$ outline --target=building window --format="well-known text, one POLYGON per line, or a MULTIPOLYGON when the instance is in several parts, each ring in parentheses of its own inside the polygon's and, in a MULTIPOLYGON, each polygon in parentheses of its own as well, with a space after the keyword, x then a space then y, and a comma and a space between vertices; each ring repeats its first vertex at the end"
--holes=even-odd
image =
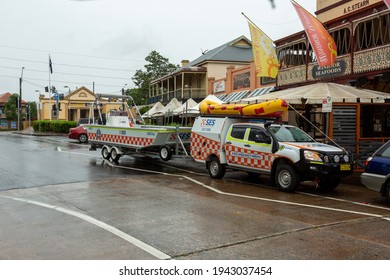
POLYGON ((377 16, 362 22, 360 22, 356 25, 354 39, 354 48, 355 52, 388 44, 390 43, 390 14, 388 13, 381 16, 377 16))

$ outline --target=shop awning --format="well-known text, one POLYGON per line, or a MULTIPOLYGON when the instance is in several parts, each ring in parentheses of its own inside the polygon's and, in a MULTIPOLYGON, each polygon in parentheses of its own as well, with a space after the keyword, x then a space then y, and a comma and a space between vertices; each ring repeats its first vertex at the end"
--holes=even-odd
POLYGON ((227 103, 228 102, 232 102, 240 100, 246 96, 250 91, 248 90, 243 90, 245 91, 236 92, 228 94, 223 100, 223 102, 227 103))
POLYGON ((382 92, 362 89, 356 88, 351 86, 333 83, 317 83, 309 85, 272 92, 265 94, 246 98, 241 101, 243 101, 251 103, 262 102, 275 99, 283 99, 292 104, 322 104, 324 99, 325 99, 329 96, 332 97, 332 102, 343 103, 383 103, 387 100, 390 100, 390 94, 382 92))
POLYGON ((247 96, 247 98, 254 97, 265 94, 269 93, 270 91, 274 89, 274 86, 270 87, 268 87, 258 88, 256 89, 247 96))
POLYGON ((220 94, 218 95, 214 95, 221 101, 228 95, 226 94, 220 94))

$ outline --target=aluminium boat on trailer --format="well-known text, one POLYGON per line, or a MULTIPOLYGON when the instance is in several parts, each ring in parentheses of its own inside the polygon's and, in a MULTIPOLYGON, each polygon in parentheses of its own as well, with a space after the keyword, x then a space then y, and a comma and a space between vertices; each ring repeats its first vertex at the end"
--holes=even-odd
MULTIPOLYGON (((98 110, 99 114, 99 120, 98 124, 90 124, 85 126, 88 136, 88 140, 91 144, 92 149, 102 148, 102 155, 104 159, 118 161, 121 156, 137 153, 148 153, 159 154, 162 160, 169 160, 175 152, 177 154, 179 150, 182 151, 188 155, 187 151, 190 141, 191 127, 185 127, 145 125, 137 107, 130 96, 118 96, 98 94, 95 102, 94 107, 100 108, 100 102, 101 98, 108 98, 122 100, 122 106, 117 110, 110 110, 104 118, 100 110, 98 110), (129 100, 133 105, 131 109, 127 103, 129 100)), ((91 108, 91 112, 96 111, 91 108)))

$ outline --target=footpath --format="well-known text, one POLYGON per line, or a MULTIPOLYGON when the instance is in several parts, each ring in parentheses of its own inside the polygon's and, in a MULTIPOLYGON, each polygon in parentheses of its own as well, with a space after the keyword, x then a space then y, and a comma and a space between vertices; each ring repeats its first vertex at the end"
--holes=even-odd
POLYGON ((33 136, 66 136, 69 134, 67 133, 62 133, 48 132, 44 132, 34 131, 33 127, 29 127, 25 129, 20 131, 14 131, 11 133, 17 134, 33 136))

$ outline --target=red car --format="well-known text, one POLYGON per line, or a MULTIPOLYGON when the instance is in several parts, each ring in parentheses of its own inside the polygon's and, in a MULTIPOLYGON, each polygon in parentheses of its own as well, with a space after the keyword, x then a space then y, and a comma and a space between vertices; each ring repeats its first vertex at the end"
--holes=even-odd
POLYGON ((74 128, 71 128, 68 135, 69 137, 69 139, 75 139, 79 141, 81 143, 87 143, 88 141, 87 131, 85 127, 82 125, 79 126, 74 128))

